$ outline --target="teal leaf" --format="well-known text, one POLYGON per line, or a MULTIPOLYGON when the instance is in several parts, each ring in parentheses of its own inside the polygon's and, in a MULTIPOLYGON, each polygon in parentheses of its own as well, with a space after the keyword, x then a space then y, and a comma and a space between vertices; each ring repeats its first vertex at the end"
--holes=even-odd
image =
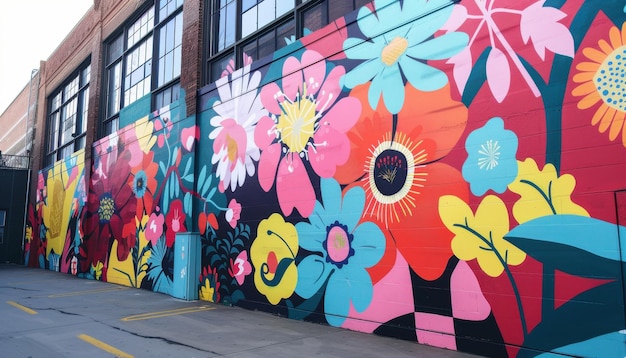
POLYGON ((200 185, 202 185, 204 183, 207 171, 207 170, 206 166, 203 166, 198 177, 198 185, 197 190, 200 191, 200 185))
POLYGON ((164 175, 166 175, 167 171, 167 170, 164 163, 163 162, 159 162, 159 166, 161 171, 163 174, 164 175))
POLYGON ((187 215, 191 216, 192 214, 192 195, 188 192, 186 193, 185 193, 183 202, 184 206, 184 210, 187 215))
MULTIPOLYGON (((558 348, 605 334, 618 331, 624 328, 623 306, 621 288, 621 282, 615 281, 595 288, 580 294, 560 307, 550 315, 550 319, 543 319, 526 337, 523 346, 531 349, 520 351, 517 357, 534 357, 541 351, 554 351, 558 348)), ((580 356, 582 352, 576 352, 575 356, 580 356)))
POLYGON ((467 108, 471 104, 481 88, 487 79, 486 70, 486 62, 491 49, 489 45, 482 53, 478 58, 475 63, 472 69, 462 96, 462 101, 467 108))
MULTIPOLYGON (((570 274, 590 278, 620 278, 621 264, 621 257, 619 247, 618 229, 617 225, 593 218, 574 215, 549 215, 526 222, 512 229, 504 238, 531 256, 544 263, 549 264, 557 269, 570 274)), ((626 227, 619 228, 626 233, 626 227)))
POLYGON ((184 177, 188 175, 190 170, 191 169, 192 159, 190 156, 189 159, 188 159, 182 176, 184 177))

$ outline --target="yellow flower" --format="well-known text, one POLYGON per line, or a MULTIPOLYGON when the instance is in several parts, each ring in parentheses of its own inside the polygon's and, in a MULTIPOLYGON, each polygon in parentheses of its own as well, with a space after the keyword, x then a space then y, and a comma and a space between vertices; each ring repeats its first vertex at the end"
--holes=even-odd
POLYGON ((520 224, 542 216, 561 214, 571 214, 576 215, 589 216, 588 212, 580 206, 572 202, 571 195, 576 184, 575 178, 571 175, 567 174, 558 177, 555 168, 552 164, 546 164, 542 170, 539 169, 536 163, 533 159, 529 158, 522 162, 518 161, 518 177, 507 187, 512 191, 520 195, 520 199, 513 205, 513 214, 515 218, 520 224))
POLYGON ((96 280, 100 280, 100 279, 102 275, 103 266, 102 262, 98 261, 96 265, 92 265, 91 268, 94 273, 94 276, 96 280))
POLYGON ((147 116, 146 116, 135 122, 134 126, 137 139, 139 146, 144 153, 148 153, 157 141, 157 137, 153 136, 153 122, 149 121, 147 116))
POLYGON ((255 285, 261 294, 265 295, 270 303, 274 305, 278 304, 281 299, 290 297, 294 292, 298 278, 298 273, 295 261, 299 246, 297 232, 294 225, 285 221, 281 215, 274 213, 267 219, 261 220, 257 231, 258 235, 251 247, 250 251, 252 263, 255 268, 254 281, 255 285))
POLYGON ((215 288, 211 286, 210 280, 207 278, 205 278, 203 287, 202 285, 199 293, 199 299, 205 301, 214 302, 214 298, 215 288))
MULTIPOLYGON (((145 235, 146 226, 149 219, 148 215, 143 215, 141 218, 135 217, 137 238, 139 246, 135 263, 135 255, 129 255, 125 261, 120 261, 115 254, 109 256, 107 280, 109 282, 134 287, 139 287, 146 274, 147 262, 151 255, 151 250, 146 249, 148 242, 145 235)), ((111 253, 116 253, 119 242, 115 240, 110 251, 111 253)))
POLYGON ((624 126, 626 114, 626 83, 625 79, 626 69, 624 62, 626 58, 626 27, 623 26, 621 31, 616 27, 612 27, 609 32, 609 42, 604 39, 599 39, 597 48, 591 47, 583 49, 583 55, 591 61, 580 62, 576 67, 579 72, 573 77, 573 81, 580 84, 572 90, 572 95, 583 98, 578 102, 578 109, 588 109, 601 102, 600 106, 596 110, 591 122, 595 125, 599 124, 599 131, 603 133, 610 128, 609 137, 611 141, 615 140, 621 132, 622 136, 621 142, 626 148, 626 130, 624 126))
POLYGON ((63 252, 67 234, 69 222, 73 211, 75 193, 78 186, 79 180, 84 180, 82 176, 75 173, 81 173, 84 168, 84 150, 73 153, 70 161, 63 160, 56 162, 52 168, 48 171, 46 183, 47 199, 43 207, 42 214, 43 220, 48 229, 46 235, 47 244, 46 251, 46 257, 53 249, 55 253, 63 252))
POLYGON ((32 227, 29 225, 26 226, 25 239, 28 244, 32 239, 32 227))
POLYGON ((504 240, 503 236, 509 232, 509 220, 508 211, 503 201, 496 196, 490 195, 483 199, 474 215, 470 207, 458 197, 449 195, 440 197, 439 204, 439 211, 441 219, 448 229, 455 234, 451 244, 452 250, 459 259, 466 261, 477 259, 479 265, 486 274, 492 277, 498 277, 510 265, 516 266, 525 261, 526 254, 510 243, 504 240))

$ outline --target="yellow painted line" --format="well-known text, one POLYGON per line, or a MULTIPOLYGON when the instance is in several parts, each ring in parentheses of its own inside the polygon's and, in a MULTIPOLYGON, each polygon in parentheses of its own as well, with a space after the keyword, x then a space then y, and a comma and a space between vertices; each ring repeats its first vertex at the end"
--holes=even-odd
POLYGON ((29 308, 19 304, 13 301, 7 301, 8 304, 13 306, 23 311, 32 315, 39 313, 29 308))
POLYGON ((178 309, 163 311, 153 312, 135 315, 128 316, 121 319, 123 321, 133 321, 144 320, 163 317, 183 314, 197 312, 212 310, 217 309, 214 307, 200 306, 198 307, 193 307, 178 309))
POLYGON ((58 294, 53 294, 46 297, 51 298, 58 298, 83 295, 95 294, 99 293, 115 291, 124 290, 128 289, 128 287, 111 287, 109 288, 98 289, 79 291, 62 293, 58 294))
POLYGON ((84 334, 79 334, 78 338, 88 343, 117 357, 124 358, 133 358, 134 356, 118 349, 110 345, 88 335, 84 334))

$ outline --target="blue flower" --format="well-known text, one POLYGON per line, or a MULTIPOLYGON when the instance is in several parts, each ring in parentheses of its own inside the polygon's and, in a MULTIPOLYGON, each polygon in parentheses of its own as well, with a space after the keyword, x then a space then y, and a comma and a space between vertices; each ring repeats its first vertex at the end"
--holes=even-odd
POLYGON ((467 46, 469 39, 467 34, 459 32, 451 32, 435 38, 431 36, 443 26, 450 16, 453 8, 449 0, 418 0, 404 1, 402 7, 399 0, 375 0, 375 15, 366 7, 361 7, 357 19, 359 28, 368 41, 358 38, 349 38, 344 41, 343 48, 348 59, 366 60, 344 76, 343 85, 351 89, 372 80, 368 95, 368 101, 373 109, 377 108, 381 93, 386 107, 393 114, 398 114, 404 103, 404 89, 403 76, 414 87, 422 91, 433 91, 441 88, 449 82, 444 72, 426 64, 426 60, 440 60, 448 58, 458 53, 467 46))
POLYGON ((518 145, 518 139, 515 133, 509 130, 505 130, 502 118, 494 117, 487 122, 484 126, 472 132, 467 138, 465 146, 468 156, 462 168, 463 177, 469 182, 472 193, 477 196, 481 196, 491 189, 498 193, 503 193, 511 182, 516 178, 518 171, 516 156, 518 145))
POLYGON ((371 222, 359 223, 365 206, 365 192, 360 186, 348 190, 342 198, 341 186, 333 179, 321 179, 321 193, 323 204, 317 201, 313 213, 309 218, 310 223, 302 222, 296 224, 300 247, 315 254, 305 257, 298 266, 298 280, 295 292, 307 300, 314 295, 326 284, 324 303, 326 319, 333 326, 340 326, 348 315, 351 303, 358 312, 364 311, 372 301, 373 287, 372 281, 366 269, 376 264, 382 258, 385 248, 385 237, 379 227, 371 222))

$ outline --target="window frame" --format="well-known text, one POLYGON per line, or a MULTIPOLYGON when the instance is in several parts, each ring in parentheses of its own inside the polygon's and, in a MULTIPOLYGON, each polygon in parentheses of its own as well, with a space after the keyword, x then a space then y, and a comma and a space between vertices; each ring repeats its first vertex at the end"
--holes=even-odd
MULTIPOLYGON (((242 22, 243 16, 242 9, 244 0, 226 0, 235 2, 235 38, 233 43, 221 49, 218 48, 219 26, 219 19, 215 16, 220 8, 220 0, 205 0, 205 16, 207 24, 205 28, 205 42, 203 52, 203 72, 202 79, 203 85, 211 84, 221 77, 214 76, 221 70, 215 67, 221 64, 223 60, 232 60, 235 70, 244 66, 243 48, 272 32, 277 33, 278 28, 294 20, 295 32, 295 40, 304 36, 304 13, 309 10, 321 4, 324 9, 324 23, 322 27, 337 19, 330 19, 330 8, 335 0, 293 0, 294 4, 293 8, 280 15, 276 16, 273 20, 247 35, 242 36, 242 22)), ((343 0, 352 4, 352 12, 362 6, 364 0, 343 0)), ((259 0, 255 0, 254 6, 259 6, 259 0)), ((285 46, 276 46, 274 52, 285 46)), ((365 4, 372 1, 368 0, 365 4)))
POLYGON ((7 222, 8 210, 4 209, 0 209, 0 213, 4 214, 0 216, 0 245, 5 243, 4 242, 4 238, 6 233, 7 222))
POLYGON ((91 58, 89 57, 78 66, 47 98, 46 129, 44 162, 47 167, 85 147, 88 121, 91 74, 91 58), (73 110, 73 122, 70 128, 63 128, 65 125, 64 120, 68 120, 67 109, 73 110), (71 86, 76 81, 75 89, 71 86))
MULTIPOLYGON (((182 70, 182 56, 183 16, 184 0, 152 0, 142 6, 122 25, 103 42, 104 51, 102 91, 102 106, 101 117, 98 130, 98 137, 101 138, 114 132, 119 129, 119 118, 122 110, 144 96, 151 95, 150 104, 151 110, 155 110, 157 103, 156 97, 176 86, 180 86, 180 77, 182 70), (129 34, 136 23, 153 10, 152 24, 148 26, 148 30, 140 34, 139 38, 129 44, 129 34), (172 64, 173 73, 170 79, 166 74, 166 80, 161 81, 160 73, 161 60, 168 56, 170 52, 174 53, 171 59, 180 66, 176 70, 172 64), (128 73, 128 65, 132 55, 149 42, 150 51, 146 55, 144 61, 128 73), (167 29, 170 23, 174 24, 173 44, 161 40, 161 33, 167 29), (132 91, 127 98, 127 93, 146 80, 141 95, 132 96, 132 91), (143 69, 143 77, 138 80, 133 79, 133 72, 143 69), (111 71, 119 65, 119 76, 114 77, 116 82, 112 82, 111 71), (112 46, 121 39, 121 49, 118 54, 112 51, 118 49, 112 46), (161 45, 167 47, 171 45, 173 49, 161 55, 161 45), (120 85, 112 91, 111 84, 120 85), (174 58, 178 54, 180 58, 174 58)), ((179 96, 169 96, 177 100, 179 96)))

